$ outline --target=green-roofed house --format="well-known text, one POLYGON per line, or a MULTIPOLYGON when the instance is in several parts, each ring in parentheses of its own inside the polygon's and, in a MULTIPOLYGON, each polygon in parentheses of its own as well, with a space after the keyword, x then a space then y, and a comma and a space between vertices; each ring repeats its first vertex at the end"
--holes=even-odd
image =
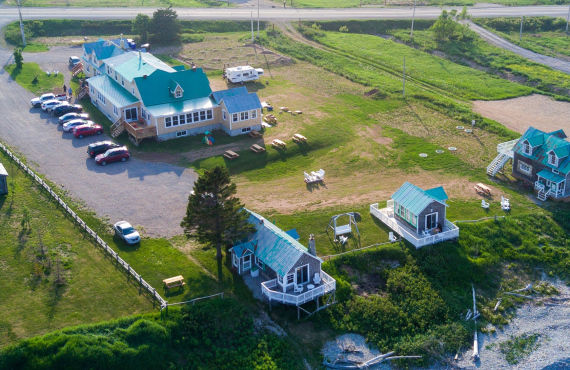
POLYGON ((255 93, 249 93, 245 87, 212 92, 208 78, 201 68, 186 69, 182 66, 173 68, 144 50, 136 51, 125 48, 123 40, 113 41, 100 40, 94 43, 84 44, 84 71, 88 77, 89 95, 92 103, 114 123, 111 129, 114 138, 126 130, 132 141, 138 145, 144 138, 152 138, 160 141, 217 130, 222 130, 232 136, 238 135, 261 129, 261 103, 255 93))
POLYGON ((533 127, 529 127, 513 148, 514 153, 513 160, 512 173, 514 177, 533 187, 537 192, 537 198, 543 201, 550 197, 554 199, 560 199, 570 197, 570 185, 567 184, 570 180, 570 144, 563 130, 559 130, 548 133, 537 129, 533 127))
MULTIPOLYGON (((318 257, 309 253, 308 249, 302 245, 289 234, 258 214, 248 210, 250 216, 248 221, 255 226, 256 231, 246 240, 234 246, 230 249, 233 268, 241 275, 250 280, 254 277, 253 289, 257 290, 261 289, 262 296, 270 302, 276 302, 293 305, 299 307, 308 302, 316 300, 325 295, 334 302, 334 294, 336 287, 336 281, 321 269, 322 260, 318 257)), ((317 305, 321 310, 328 304, 324 306, 317 305)))
POLYGON ((378 209, 378 203, 370 205, 370 213, 377 218, 398 234, 405 238, 417 248, 447 240, 459 238, 459 228, 446 219, 447 195, 442 186, 424 190, 406 181, 392 196, 387 202, 387 208, 378 209))

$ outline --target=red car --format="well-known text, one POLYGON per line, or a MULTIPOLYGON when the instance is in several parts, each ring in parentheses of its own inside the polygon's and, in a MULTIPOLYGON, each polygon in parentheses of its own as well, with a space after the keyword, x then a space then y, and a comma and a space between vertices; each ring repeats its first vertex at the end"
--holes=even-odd
POLYGON ((95 161, 96 163, 104 166, 108 163, 120 161, 126 161, 130 158, 130 154, 126 146, 122 146, 124 147, 115 148, 107 150, 104 154, 100 154, 95 157, 95 161))
POLYGON ((82 138, 86 136, 89 136, 97 134, 98 135, 103 133, 103 129, 101 125, 95 124, 86 124, 84 125, 80 125, 74 128, 73 129, 73 133, 76 138, 82 138))

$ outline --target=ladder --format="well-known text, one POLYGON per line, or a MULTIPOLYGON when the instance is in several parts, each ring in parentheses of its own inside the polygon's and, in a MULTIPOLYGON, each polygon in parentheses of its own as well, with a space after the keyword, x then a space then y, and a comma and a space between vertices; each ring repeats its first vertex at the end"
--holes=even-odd
POLYGON ((122 118, 119 118, 111 127, 110 129, 111 133, 111 137, 114 138, 118 137, 125 129, 124 120, 123 122, 122 118))
POLYGON ((493 177, 503 168, 510 158, 507 154, 503 153, 499 153, 487 168, 487 173, 488 175, 493 177))

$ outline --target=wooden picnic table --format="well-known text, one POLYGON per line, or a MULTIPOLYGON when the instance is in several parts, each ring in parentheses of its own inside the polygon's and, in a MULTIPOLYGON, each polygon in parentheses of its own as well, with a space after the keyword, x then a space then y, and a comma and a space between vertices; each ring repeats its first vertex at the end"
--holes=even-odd
POLYGON ((487 186, 481 183, 477 183, 474 187, 477 193, 485 195, 491 195, 491 189, 487 186))
POLYGON ((230 150, 227 150, 223 155, 224 157, 230 160, 232 160, 239 157, 239 154, 236 153, 230 150))
POLYGON ((256 153, 260 153, 265 152, 265 148, 257 144, 253 144, 249 149, 256 153))
POLYGON ((183 287, 185 284, 184 279, 182 275, 179 275, 174 277, 168 278, 163 280, 164 287, 165 289, 169 289, 175 287, 183 287))
POLYGON ((307 142, 307 138, 304 136, 300 134, 294 134, 293 138, 291 139, 295 142, 301 142, 305 143, 307 142))
POLYGON ((285 149, 286 147, 286 143, 278 139, 274 139, 271 144, 272 144, 273 147, 285 149))
POLYGON ((251 131, 250 131, 248 135, 253 138, 261 137, 262 135, 259 131, 253 130, 251 131))

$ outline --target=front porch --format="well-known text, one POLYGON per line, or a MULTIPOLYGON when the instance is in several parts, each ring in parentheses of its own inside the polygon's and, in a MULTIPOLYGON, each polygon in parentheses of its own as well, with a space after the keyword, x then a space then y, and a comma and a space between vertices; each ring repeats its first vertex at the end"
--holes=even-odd
POLYGON ((543 201, 549 197, 556 198, 554 199, 564 197, 566 183, 565 178, 559 175, 553 173, 545 169, 537 173, 537 180, 533 187, 538 191, 537 198, 543 201))
POLYGON ((378 209, 378 203, 370 204, 370 213, 375 217, 385 224, 396 233, 402 236, 417 248, 427 245, 435 244, 447 240, 459 238, 459 228, 455 225, 446 219, 443 225, 443 229, 441 232, 433 234, 429 233, 420 235, 406 226, 403 222, 396 218, 394 216, 393 200, 388 200, 386 208, 378 209))
POLYGON ((130 139, 137 145, 145 138, 150 138, 157 136, 156 126, 151 126, 147 124, 143 121, 133 121, 131 122, 125 122, 124 125, 130 139))

